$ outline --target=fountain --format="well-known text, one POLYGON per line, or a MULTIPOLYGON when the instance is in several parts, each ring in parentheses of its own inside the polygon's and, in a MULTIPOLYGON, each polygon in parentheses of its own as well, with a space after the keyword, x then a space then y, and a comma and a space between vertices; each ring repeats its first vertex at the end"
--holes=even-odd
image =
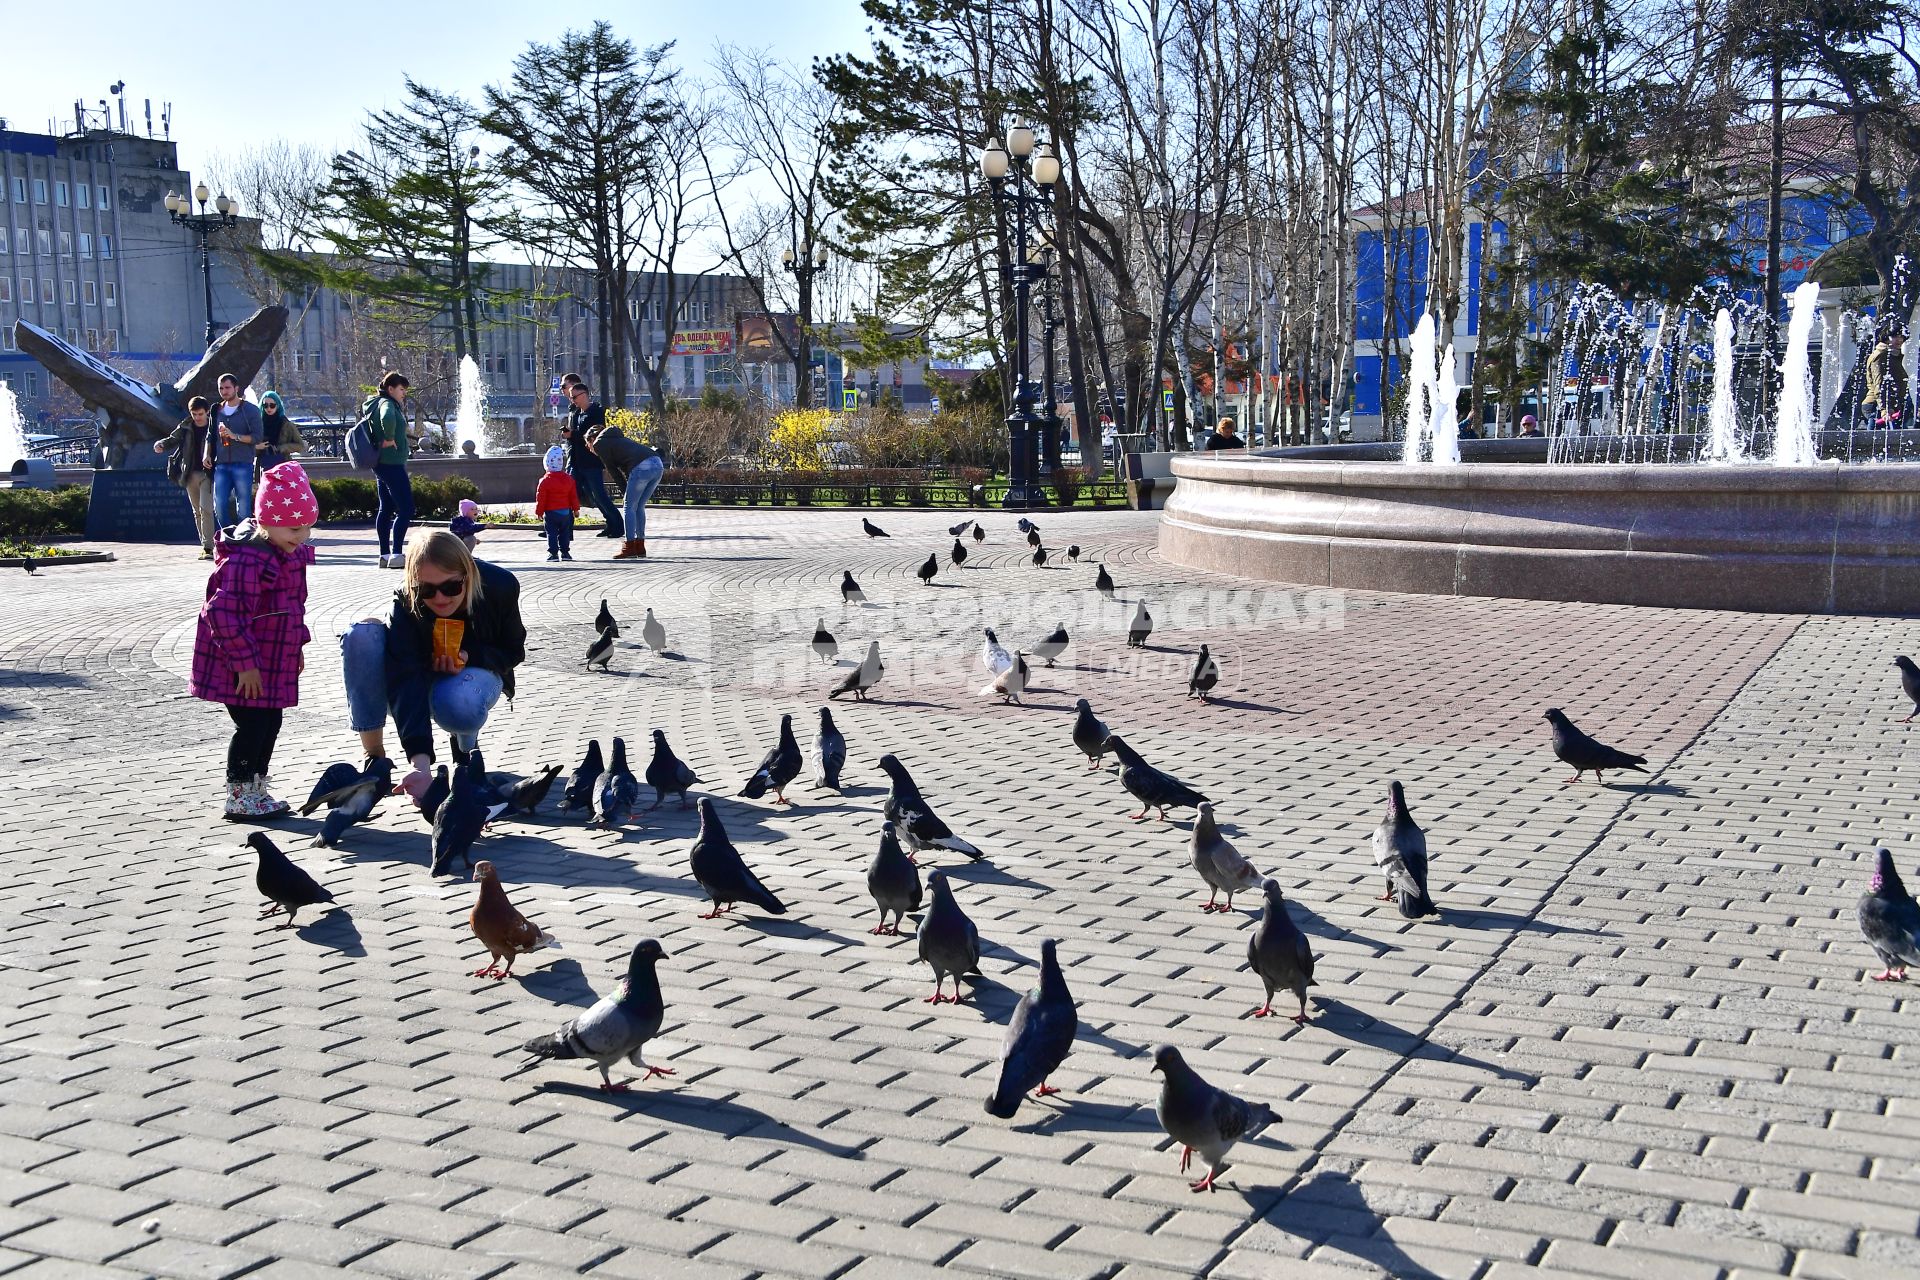
POLYGON ((1432 438, 1432 422, 1438 411, 1435 367, 1436 329, 1432 313, 1422 313, 1411 339, 1411 348, 1408 356, 1406 426, 1401 461, 1415 465, 1423 461, 1423 442, 1432 438))
POLYGON ((1709 440, 1703 456, 1706 461, 1726 463, 1744 461, 1746 454, 1737 429, 1737 411, 1733 388, 1734 358, 1733 350, 1734 326, 1730 312, 1723 307, 1716 312, 1714 328, 1713 364, 1713 389, 1709 409, 1709 440))
POLYGON ((487 390, 477 364, 471 355, 462 356, 459 366, 459 392, 454 444, 457 451, 464 452, 467 442, 473 442, 475 454, 484 456, 486 452, 485 430, 488 405, 487 390))
POLYGON ((1817 314, 1820 288, 1814 281, 1800 283, 1793 293, 1784 361, 1781 367, 1782 383, 1779 393, 1774 443, 1773 461, 1776 466, 1813 466, 1818 460, 1815 444, 1811 376, 1808 352, 1814 318, 1817 314))
POLYGON ((0 475, 9 472, 15 462, 27 457, 24 424, 15 393, 9 383, 0 380, 0 475))

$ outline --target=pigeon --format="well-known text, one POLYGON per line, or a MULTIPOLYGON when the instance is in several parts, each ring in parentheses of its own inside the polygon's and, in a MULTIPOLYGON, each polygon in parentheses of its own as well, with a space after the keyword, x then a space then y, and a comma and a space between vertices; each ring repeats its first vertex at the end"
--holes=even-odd
POLYGON ((1070 544, 1066 553, 1069 561, 1077 563, 1081 550, 1079 544, 1070 544))
POLYGON ((1102 768, 1102 758, 1109 749, 1110 729, 1093 714, 1088 700, 1084 697, 1076 700, 1076 716, 1072 732, 1074 744, 1089 760, 1089 771, 1102 768))
POLYGON ((1113 600, 1115 591, 1115 585, 1104 564, 1100 564, 1098 568, 1095 586, 1098 593, 1108 600, 1113 600))
POLYGON ((836 639, 824 626, 824 618, 817 619, 816 628, 810 643, 811 650, 827 665, 834 665, 837 658, 838 646, 836 639))
POLYGON ((512 779, 506 775, 494 775, 509 778, 509 785, 503 788, 496 788, 496 798, 503 816, 531 818, 544 801, 563 765, 545 765, 536 774, 524 779, 512 779))
POLYGON ((850 571, 843 571, 843 580, 841 586, 841 592, 843 599, 843 604, 863 604, 867 601, 865 594, 853 577, 850 571))
POLYGON ((610 672, 610 662, 614 649, 614 641, 618 631, 613 628, 609 628, 602 631, 597 639, 589 645, 585 658, 585 668, 591 670, 597 666, 603 672, 610 672))
POLYGON ((750 903, 773 915, 786 915, 786 907, 764 887, 746 865, 729 839, 711 799, 703 796, 699 803, 700 829, 690 852, 691 871, 696 881, 713 903, 713 912, 700 914, 702 919, 716 919, 735 903, 750 903))
POLYGON ((816 788, 823 788, 841 791, 841 774, 846 762, 846 745, 844 737, 834 723, 830 710, 823 706, 819 711, 819 724, 812 744, 813 784, 816 788))
POLYGON ((1062 623, 1057 623, 1055 629, 1046 637, 1030 646, 1028 650, 1034 657, 1042 659, 1047 667, 1053 667, 1057 658, 1062 654, 1070 642, 1069 634, 1062 623))
POLYGON ((1153 627, 1153 621, 1143 598, 1136 601, 1136 609, 1128 625, 1127 647, 1144 647, 1153 627))
POLYGON ((938 850, 960 853, 974 860, 984 857, 982 851, 957 835, 935 814, 904 766, 895 755, 886 754, 878 762, 892 782, 883 804, 883 812, 908 850, 915 852, 938 850))
POLYGON ((454 766, 448 797, 440 806, 435 818, 432 840, 431 875, 438 876, 452 873, 451 862, 456 857, 461 858, 470 872, 473 866, 471 847, 492 815, 483 783, 484 771, 478 750, 469 753, 468 760, 454 766))
POLYGON ((1239 892, 1253 892, 1262 884, 1262 875, 1220 832, 1215 822, 1213 806, 1203 801, 1197 808, 1198 814, 1191 833, 1190 850, 1192 865, 1211 890, 1208 902, 1200 907, 1203 912, 1230 913, 1233 909, 1233 896, 1239 892), (1226 904, 1218 905, 1215 899, 1222 890, 1227 894, 1226 904))
POLYGON ((1023 533, 1037 533, 1037 525, 1029 519, 1025 517, 1020 517, 1017 522, 1017 528, 1023 533))
POLYGON ((1188 697, 1197 697, 1205 703, 1220 679, 1219 664, 1211 657, 1209 645, 1203 644, 1200 649, 1193 669, 1190 675, 1188 687, 1188 697))
POLYGON ((1002 672, 979 691, 980 696, 986 697, 999 696, 1003 705, 1019 704, 1020 696, 1029 685, 1030 671, 1023 652, 1016 652, 1011 666, 1002 672))
POLYGON ((667 639, 664 625, 657 620, 651 608, 647 608, 641 630, 641 637, 647 648, 656 653, 665 652, 667 639))
POLYGON ((254 832, 246 838, 245 844, 252 847, 258 854, 255 879, 258 893, 272 905, 263 909, 258 918, 262 920, 284 912, 288 918, 281 929, 293 929, 295 915, 301 907, 335 903, 334 895, 320 885, 305 871, 293 863, 265 832, 254 832))
POLYGON ((923 889, 917 865, 905 855, 891 825, 883 825, 877 850, 869 865, 867 876, 868 889, 879 909, 880 923, 870 932, 875 935, 898 936, 901 919, 906 912, 918 912, 922 907, 923 889), (893 912, 893 923, 888 925, 888 912, 893 912))
POLYGON ((1107 746, 1118 756, 1120 763, 1119 777, 1122 784, 1143 806, 1139 813, 1127 815, 1134 821, 1145 819, 1149 809, 1159 808, 1161 820, 1166 820, 1166 809, 1170 807, 1196 807, 1208 798, 1149 764, 1117 735, 1108 735, 1107 746))
POLYGON ((929 1003, 961 1003, 960 979, 963 974, 979 975, 980 944, 977 928, 961 909, 954 898, 945 872, 936 868, 929 872, 927 882, 931 897, 930 905, 917 933, 918 957, 933 969, 936 977, 936 992, 922 1001, 929 1003), (949 998, 942 994, 944 979, 950 974, 955 978, 955 994, 949 998))
POLYGON ((737 794, 743 798, 760 799, 771 789, 774 793, 776 804, 789 804, 783 794, 785 786, 791 783, 801 770, 803 760, 793 733, 791 715, 782 715, 778 742, 762 759, 752 774, 737 794))
POLYGON ((653 755, 645 771, 644 780, 654 790, 655 799, 650 809, 658 809, 668 794, 678 795, 683 809, 688 807, 687 793, 692 784, 700 780, 693 770, 676 756, 668 742, 664 731, 655 728, 652 732, 653 742, 653 755))
POLYGON ((1876 851, 1876 870, 1870 883, 1870 892, 1860 897, 1857 912, 1861 933, 1883 963, 1883 972, 1872 976, 1875 981, 1906 981, 1910 964, 1920 964, 1920 906, 1904 887, 1889 850, 1882 848, 1876 851))
POLYGON ((981 663, 990 676, 997 676, 1009 669, 1013 664, 1013 657, 998 641, 995 631, 991 628, 984 628, 983 633, 984 638, 980 652, 981 663))
POLYGON ((987 1113, 1003 1119, 1012 1117, 1029 1088, 1037 1098, 1061 1092, 1045 1083, 1070 1052, 1078 1025, 1077 1011, 1058 963, 1055 939, 1046 939, 1042 944, 1040 986, 1022 996, 1013 1013, 1004 1037, 996 1088, 984 1106, 987 1113))
POLYGON ((971 537, 977 543, 984 543, 986 539, 984 527, 975 522, 971 537))
POLYGON ((604 771, 603 758, 598 740, 589 741, 582 763, 570 775, 563 794, 561 809, 563 816, 578 810, 591 814, 598 778, 604 771))
POLYGON ((835 699, 841 694, 851 692, 857 701, 865 701, 869 690, 877 684, 886 669, 880 658, 879 641, 870 641, 866 655, 858 666, 828 692, 829 699, 835 699))
POLYGON ((955 537, 950 553, 950 560, 956 568, 963 567, 969 553, 967 548, 959 539, 955 537))
POLYGON ((1042 547, 1042 540, 1037 528, 1029 526, 1026 530, 1026 542, 1029 547, 1038 548, 1042 547))
POLYGON ((930 553, 927 559, 916 572, 923 584, 931 585, 932 580, 938 572, 938 564, 937 555, 930 553))
POLYGON ((344 762, 333 763, 323 773, 300 812, 304 817, 324 805, 330 810, 313 842, 313 846, 326 847, 334 846, 349 827, 366 820, 379 800, 391 792, 394 762, 383 756, 369 761, 363 770, 357 770, 344 762))
POLYGON ((430 827, 434 824, 440 808, 450 791, 449 775, 447 765, 437 765, 433 776, 418 798, 417 805, 420 813, 430 827))
POLYGON ((646 1042, 656 1036, 663 1022, 665 1009, 655 965, 667 956, 658 941, 648 938, 634 946, 625 978, 614 992, 550 1035, 528 1041, 522 1049, 537 1059, 590 1059, 602 1075, 602 1091, 614 1093, 629 1091, 629 1085, 612 1083, 608 1069, 621 1059, 645 1070, 645 1079, 676 1074, 669 1068, 647 1065, 641 1056, 646 1042))
POLYGON ((1290 990, 1299 1002, 1299 1013, 1290 1019, 1297 1024, 1307 1023, 1306 990, 1315 984, 1313 974, 1315 959, 1305 936, 1292 921, 1278 882, 1268 877, 1263 883, 1265 903, 1263 916, 1248 944, 1248 964, 1265 985, 1266 1003, 1252 1012, 1255 1017, 1281 1016, 1270 1008, 1276 990, 1290 990))
POLYGON ((1379 900, 1396 902, 1400 913, 1409 920, 1439 913, 1429 895, 1427 884, 1428 852, 1424 833, 1410 814, 1401 782, 1391 781, 1389 791, 1387 814, 1373 832, 1371 839, 1374 862, 1386 879, 1386 891, 1379 900))
POLYGON ((891 536, 869 519, 863 517, 863 530, 869 538, 886 538, 891 536))
POLYGON ((1044 546, 1036 545, 1031 557, 1031 564, 1036 568, 1044 568, 1048 561, 1048 554, 1044 546))
POLYGON ((598 824, 609 828, 634 820, 640 794, 639 783, 630 770, 623 737, 615 736, 613 740, 613 752, 610 766, 600 780, 598 790, 598 824))
POLYGON ((613 637, 618 638, 619 632, 617 623, 609 608, 607 598, 602 598, 600 608, 594 622, 595 631, 602 633, 611 632, 613 637))
POLYGON ((28 576, 37 576, 38 565, 36 559, 28 552, 23 552, 20 558, 20 566, 28 576))
POLYGON ((1597 780, 1603 782, 1605 770, 1628 770, 1645 773, 1646 757, 1628 754, 1599 743, 1580 730, 1556 707, 1545 711, 1545 718, 1552 725, 1553 752, 1563 762, 1575 768, 1577 773, 1566 782, 1577 782, 1586 771, 1595 771, 1597 780))
POLYGON ((493 864, 483 859, 475 865, 472 878, 480 887, 469 917, 469 925, 476 938, 490 951, 490 964, 469 976, 502 979, 511 976, 512 966, 518 955, 557 945, 554 939, 518 912, 508 900, 493 864))
POLYGON ((970 519, 961 522, 949 528, 949 534, 957 538, 966 533, 970 527, 974 525, 974 521, 970 519))
POLYGON ((1911 722, 1920 711, 1920 667, 1916 665, 1909 656, 1896 656, 1894 663, 1901 673, 1901 685, 1906 696, 1914 705, 1914 711, 1902 720, 1902 723, 1911 722))
POLYGON ((1161 1126, 1182 1148, 1180 1171, 1185 1175, 1196 1151, 1206 1163, 1209 1170, 1204 1178, 1189 1184, 1191 1190, 1212 1192, 1218 1172, 1225 1167, 1225 1154, 1240 1139, 1253 1136, 1276 1117, 1267 1104, 1251 1104, 1206 1082, 1187 1064, 1176 1048, 1163 1044, 1154 1050, 1152 1071, 1163 1075, 1156 1113, 1161 1126))

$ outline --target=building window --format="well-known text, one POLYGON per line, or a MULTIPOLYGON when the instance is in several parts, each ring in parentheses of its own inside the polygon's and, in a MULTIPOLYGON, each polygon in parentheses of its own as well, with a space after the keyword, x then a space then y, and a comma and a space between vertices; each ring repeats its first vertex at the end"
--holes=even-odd
POLYGON ((113 255, 112 235, 101 234, 99 238, 99 256, 103 259, 111 259, 113 255))
POLYGON ((59 239, 59 251, 62 258, 73 258, 73 240, 71 232, 62 231, 58 233, 59 239))
POLYGON ((80 330, 76 327, 68 327, 65 331, 66 340, 68 345, 79 348, 81 340, 80 330))
POLYGON ((119 337, 117 328, 110 328, 105 331, 105 350, 117 352, 119 348, 119 337))
POLYGON ((104 305, 109 308, 117 307, 117 284, 111 280, 103 283, 104 299, 104 305))
POLYGON ((52 278, 40 278, 40 294, 41 302, 45 305, 52 305, 55 301, 55 287, 52 278))
POLYGON ((52 249, 51 232, 46 229, 37 229, 35 234, 37 250, 41 256, 48 257, 52 256, 52 249))
POLYGON ((34 204, 45 205, 47 201, 47 184, 45 179, 37 178, 33 180, 34 204))
POLYGON ((9 233, 6 227, 0 227, 0 254, 4 254, 9 252, 9 233))
POLYGON ((109 209, 109 187, 103 184, 97 187, 97 196, 96 207, 100 210, 104 211, 109 209))
POLYGON ((15 343, 13 331, 10 327, 0 327, 0 351, 10 351, 15 350, 15 343))
POLYGON ((19 297, 22 305, 33 304, 35 295, 32 277, 20 277, 19 286, 19 297))
POLYGON ((524 375, 533 375, 536 370, 536 362, 534 354, 530 351, 523 354, 522 363, 524 375))
POLYGON ((534 303, 532 297, 522 298, 520 305, 520 314, 524 317, 532 318, 534 314, 534 303))
POLYGON ((79 236, 79 257, 84 258, 91 258, 93 249, 93 238, 91 233, 81 232, 79 236))
POLYGON ((25 373, 25 393, 28 398, 37 397, 37 371, 28 369, 25 373))
POLYGON ((55 185, 55 204, 60 207, 67 207, 69 203, 69 192, 68 183, 59 180, 55 185))
POLYGON ((25 177, 15 176, 12 181, 13 197, 15 203, 25 203, 27 198, 27 189, 25 177))
POLYGON ((12 299, 12 287, 11 278, 5 277, 0 277, 0 302, 10 302, 12 299))
POLYGON ((76 184, 75 193, 77 208, 86 209, 90 207, 91 199, 91 188, 87 183, 76 184))
POLYGON ((83 304, 89 307, 97 305, 97 296, 96 283, 92 280, 84 280, 82 284, 82 298, 83 304))
POLYGON ((93 352, 99 351, 99 331, 94 328, 87 328, 85 332, 86 338, 86 350, 93 352))

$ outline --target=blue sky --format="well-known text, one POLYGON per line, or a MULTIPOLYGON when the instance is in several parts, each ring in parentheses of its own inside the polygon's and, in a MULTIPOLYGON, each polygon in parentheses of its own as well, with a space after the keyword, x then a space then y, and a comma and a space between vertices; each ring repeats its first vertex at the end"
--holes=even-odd
POLYGON ((241 7, 179 7, 108 0, 78 8, 0 0, 10 54, 0 78, 0 116, 13 128, 39 132, 53 116, 58 132, 72 129, 75 97, 94 110, 113 82, 124 79, 129 125, 144 133, 143 100, 151 97, 157 134, 163 100, 173 103, 172 128, 185 166, 200 173, 209 156, 281 136, 332 151, 353 142, 365 111, 398 102, 404 75, 478 99, 482 85, 505 80, 513 58, 533 40, 549 43, 602 17, 641 47, 674 39, 681 65, 702 74, 716 42, 771 48, 778 57, 805 66, 815 57, 866 44, 866 21, 857 0, 700 0, 595 6, 560 0, 515 3, 369 0, 272 0, 241 7))

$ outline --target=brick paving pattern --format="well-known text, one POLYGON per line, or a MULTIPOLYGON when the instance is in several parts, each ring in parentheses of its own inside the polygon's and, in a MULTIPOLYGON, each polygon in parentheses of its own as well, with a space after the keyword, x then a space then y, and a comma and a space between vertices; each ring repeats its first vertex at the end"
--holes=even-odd
MULTIPOLYGON (((204 567, 180 549, 123 547, 121 563, 0 579, 0 743, 10 792, 0 825, 0 1275, 485 1277, 1348 1276, 1879 1276, 1920 1273, 1920 1097, 1906 991, 1870 983, 1852 912, 1880 842, 1912 871, 1910 740, 1891 656, 1920 649, 1916 623, 1310 592, 1195 574, 1157 559, 1150 515, 1044 517, 1052 566, 1038 571, 1005 515, 961 571, 944 560, 953 513, 876 512, 891 540, 861 537, 857 513, 656 511, 648 563, 549 565, 533 532, 488 532, 482 548, 521 576, 532 655, 482 740, 493 769, 576 762, 587 736, 625 735, 641 768, 657 726, 715 794, 734 841, 791 913, 706 922, 685 862, 695 818, 670 806, 619 832, 543 817, 482 839, 516 903, 562 941, 501 984, 465 976, 485 959, 464 924, 474 886, 428 878, 426 825, 393 800, 331 852, 303 847, 317 821, 281 822, 281 844, 338 894, 343 909, 282 933, 256 922, 251 855, 216 810, 226 717, 183 691, 204 567), (1259 987, 1243 961, 1259 898, 1212 917, 1185 854, 1185 823, 1136 822, 1113 774, 1086 774, 1067 734, 1079 695, 1151 760, 1210 795, 1237 846, 1278 879, 1320 956, 1314 1024, 1250 1019, 1259 987), (987 946, 971 1004, 932 1006, 911 936, 876 938, 866 885, 888 750, 903 758, 943 816, 991 858, 946 868, 987 946), (680 1073, 610 1098, 582 1062, 528 1065, 517 1049, 609 990, 641 936, 661 939, 668 1023, 647 1057, 680 1073), (872 704, 834 704, 851 749, 845 796, 793 787, 790 812, 732 797, 789 712, 804 743, 832 674, 805 649, 816 616, 838 635, 844 666, 877 637, 889 668, 872 704), (1206 1077, 1285 1116, 1235 1154, 1216 1195, 1191 1195, 1154 1117, 1149 1049, 1173 1042, 1206 1077), (1052 1098, 1003 1123, 984 1115, 1001 1029, 1055 936, 1082 1025, 1052 1098), (1366 843, 1394 777, 1429 834, 1441 920, 1409 923, 1379 901, 1366 843), (979 627, 1030 644, 1060 620, 1075 642, 1015 708, 980 697, 979 627), (1563 786, 1539 712, 1553 705, 1654 771, 1613 787, 1563 786), (627 629, 610 676, 580 666, 603 595, 627 629), (1224 667, 1214 706, 1181 696, 1201 641, 1224 667), (1145 595, 1157 626, 1145 652, 1123 646, 1133 600, 1145 595), (634 647, 645 606, 668 626, 670 657, 634 647), (873 603, 843 609, 837 582, 850 567, 873 603), (1110 567, 1121 600, 1098 598, 1090 558, 1110 567), (936 548, 943 571, 926 587, 912 572, 936 548)), ((275 760, 281 795, 299 801, 326 761, 354 758, 332 637, 393 590, 362 531, 320 537, 307 679, 275 760)))

